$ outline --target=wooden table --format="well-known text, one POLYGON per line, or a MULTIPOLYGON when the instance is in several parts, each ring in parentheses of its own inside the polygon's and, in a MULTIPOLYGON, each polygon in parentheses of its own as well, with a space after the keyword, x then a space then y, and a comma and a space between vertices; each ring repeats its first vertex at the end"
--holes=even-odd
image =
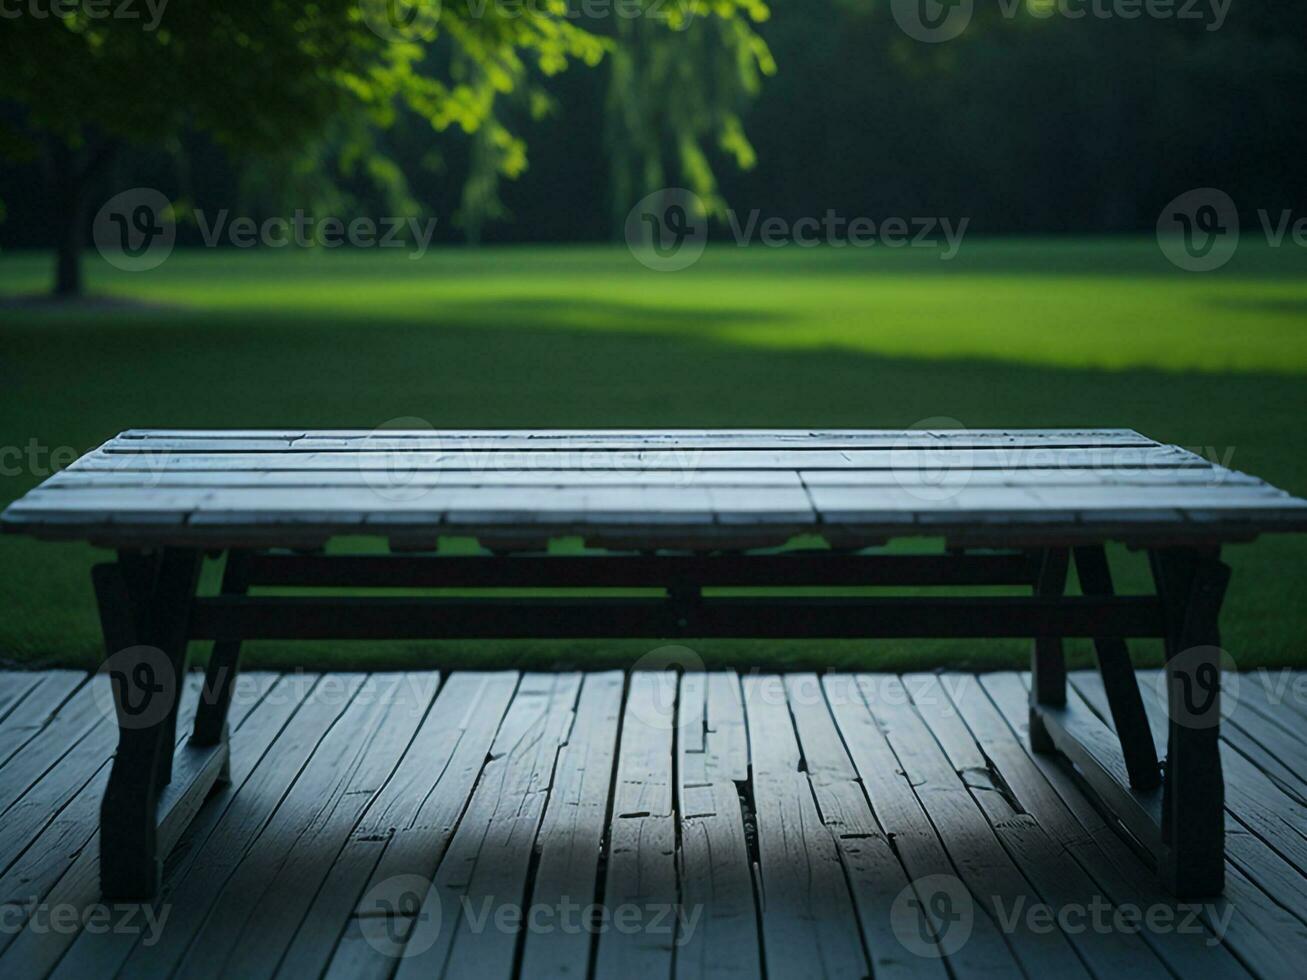
POLYGON ((1223 887, 1223 786, 1219 748, 1219 612, 1230 575, 1219 548, 1270 531, 1307 531, 1307 503, 1248 476, 1127 430, 869 431, 604 431, 582 432, 127 431, 12 504, 0 518, 6 531, 91 543, 117 551, 117 561, 93 568, 121 735, 101 813, 101 879, 108 898, 148 898, 157 892, 162 857, 225 771, 228 756, 226 716, 241 642, 248 639, 560 638, 789 638, 1034 637, 1030 740, 1035 751, 1065 754, 1179 897, 1216 895, 1223 887), (1092 637, 1120 744, 1105 744, 1067 702, 1063 638, 1092 637), (1159 766, 1125 639, 1160 637, 1166 646, 1171 707, 1166 761, 1159 766), (178 684, 190 639, 215 642, 192 738, 174 751, 178 684), (1156 588, 1151 595, 1116 596, 1105 547, 1111 541, 1147 552, 1156 588), (394 588, 582 588, 582 598, 378 597, 367 590, 394 588), (814 590, 870 586, 950 587, 950 593, 833 597, 814 590), (326 543, 341 535, 384 537, 386 554, 326 553, 326 543), (204 555, 226 557, 219 594, 197 594, 204 555), (454 557, 436 550, 447 537, 477 537, 487 553, 454 557), (943 549, 879 551, 897 537, 944 541, 943 549), (582 538, 591 553, 547 554, 551 539, 582 538), (761 586, 795 591, 793 595, 721 595, 704 591, 761 586), (357 590, 348 598, 285 593, 324 585, 357 590), (959 592, 998 585, 1027 587, 1029 595, 959 592), (602 594, 613 588, 660 590, 643 599, 602 594), (1073 560, 1083 594, 1063 594, 1073 560), (161 794, 172 794, 164 827, 155 821, 161 794), (804 535, 808 546, 782 547, 804 535))

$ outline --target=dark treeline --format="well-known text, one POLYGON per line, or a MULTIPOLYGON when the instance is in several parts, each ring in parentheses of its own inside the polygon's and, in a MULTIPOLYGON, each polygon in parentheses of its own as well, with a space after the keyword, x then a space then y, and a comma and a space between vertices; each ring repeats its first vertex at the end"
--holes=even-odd
MULTIPOLYGON (((1194 186, 1226 190, 1246 215, 1307 205, 1307 4, 1283 0, 1186 0, 1151 5, 1145 0, 1012 0, 979 7, 961 38, 933 46, 909 39, 895 24, 887 3, 868 0, 774 0, 771 19, 759 27, 779 66, 743 116, 758 162, 742 172, 725 152, 712 162, 723 200, 744 217, 756 209, 763 216, 969 217, 973 233, 1131 232, 1152 229, 1165 202, 1194 186)), ((485 242, 595 241, 613 238, 624 202, 614 200, 610 65, 542 79, 555 109, 539 120, 508 107, 506 122, 528 143, 529 167, 518 179, 499 182, 503 213, 483 221, 478 236, 485 242)), ((301 175, 283 184, 276 168, 253 181, 198 135, 169 151, 125 153, 105 182, 103 193, 146 183, 201 209, 256 215, 336 206, 379 215, 388 213, 385 198, 362 179, 337 179, 349 193, 323 197, 318 183, 301 175), (251 185, 278 188, 251 201, 251 185)), ((406 197, 441 220, 437 240, 462 241, 467 229, 455 221, 475 159, 475 140, 459 133, 433 134, 428 127, 401 125, 381 135, 377 146, 407 180, 406 197)), ((34 165, 0 167, 0 196, 7 211, 0 246, 49 245, 46 194, 34 165)), ((686 97, 674 89, 658 93, 666 101, 686 97)))

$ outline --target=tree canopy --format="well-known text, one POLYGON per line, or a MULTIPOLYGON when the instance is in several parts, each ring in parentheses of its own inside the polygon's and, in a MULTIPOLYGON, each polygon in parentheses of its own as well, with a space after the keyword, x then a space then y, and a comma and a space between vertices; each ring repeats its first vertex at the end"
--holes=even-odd
MULTIPOLYGON (((141 2, 133 19, 106 15, 115 11, 101 0, 71 0, 45 14, 5 18, 3 57, 0 57, 0 97, 18 104, 15 120, 0 130, 0 152, 14 158, 50 154, 54 178, 75 195, 115 145, 166 143, 189 129, 208 135, 235 154, 284 154, 317 145, 333 129, 356 137, 391 125, 411 113, 439 132, 455 127, 478 136, 483 188, 465 195, 465 210, 492 210, 497 176, 518 174, 526 164, 526 147, 496 116, 500 101, 511 98, 541 99, 531 86, 532 77, 556 75, 575 62, 594 67, 629 39, 635 21, 645 45, 662 43, 665 50, 715 41, 728 45, 747 87, 749 77, 770 68, 769 54, 748 26, 769 14, 762 0, 160 0, 156 9, 141 2)), ((685 115, 676 141, 689 176, 711 194, 711 174, 699 162, 692 148, 716 132, 740 160, 747 160, 739 117, 728 110, 685 115)), ((628 90, 643 100, 637 112, 652 103, 654 86, 694 84, 653 71, 628 90)), ((711 95, 659 88, 656 98, 671 102, 684 97, 700 108, 711 95)), ((79 201, 70 202, 64 220, 82 221, 79 201)))

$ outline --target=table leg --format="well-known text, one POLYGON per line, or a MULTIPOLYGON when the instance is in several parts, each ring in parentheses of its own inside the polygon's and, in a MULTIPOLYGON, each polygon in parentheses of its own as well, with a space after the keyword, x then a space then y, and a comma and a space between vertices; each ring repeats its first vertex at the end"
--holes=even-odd
MULTIPOLYGON (((232 695, 239 670, 240 640, 215 642, 211 651, 203 689, 195 720, 191 743, 198 746, 212 746, 225 743, 228 738, 227 718, 232 695)), ((248 587, 250 552, 233 550, 228 553, 220 591, 222 595, 240 596, 247 593, 248 587)), ((225 764, 220 779, 225 782, 229 781, 229 766, 225 764)))
MULTIPOLYGON (((1160 784, 1161 778, 1155 746, 1126 641, 1119 637, 1096 637, 1094 643, 1100 672, 1131 786, 1139 790, 1154 790, 1160 784)), ((1083 595, 1109 597, 1115 593, 1105 548, 1098 545, 1074 548, 1075 564, 1083 595)))
POLYGON ((186 666, 187 622, 198 579, 201 556, 196 551, 168 549, 159 556, 148 596, 141 596, 129 583, 135 571, 126 562, 114 567, 98 566, 93 577, 110 646, 108 665, 120 737, 101 808, 100 863, 102 890, 107 898, 146 899, 156 894, 162 869, 157 840, 157 805, 160 789, 171 780, 177 714, 186 666), (113 644, 126 641, 130 644, 114 651, 113 644))
MULTIPOLYGON (((1036 709, 1038 705, 1065 706, 1067 678, 1062 639, 1055 637, 1037 637, 1034 641, 1031 666, 1031 708, 1029 726, 1031 749, 1037 753, 1050 754, 1056 752, 1056 747, 1036 709)), ((1038 572, 1034 588, 1035 596, 1056 597, 1064 594, 1069 564, 1069 551, 1063 548, 1046 550, 1039 554, 1038 572)))
POLYGON ((1169 721, 1161 832, 1164 846, 1160 870, 1170 890, 1180 899, 1195 899, 1220 895, 1224 882, 1224 789, 1219 738, 1220 706, 1220 637, 1218 621, 1231 570, 1219 560, 1219 552, 1177 548, 1153 551, 1149 556, 1167 619, 1166 670, 1169 721))

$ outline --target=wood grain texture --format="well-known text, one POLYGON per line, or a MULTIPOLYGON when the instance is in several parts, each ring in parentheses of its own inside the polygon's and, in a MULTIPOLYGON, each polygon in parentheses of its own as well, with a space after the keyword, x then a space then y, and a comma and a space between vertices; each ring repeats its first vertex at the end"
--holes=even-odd
MULTIPOLYGON (((1274 977, 1293 977, 1300 973, 1301 958, 1307 954, 1307 933, 1301 921, 1245 877, 1232 863, 1227 860, 1225 897, 1221 899, 1197 905, 1176 905, 1174 899, 1159 895, 1151 900, 1151 905, 1173 907, 1199 920, 1244 964, 1256 975, 1274 977)), ((1084 797, 1069 787, 1070 778, 1054 763, 1041 758, 1035 762, 1086 829, 1102 826, 1102 819, 1084 797)), ((1025 692, 1022 678, 1008 674, 983 677, 983 684, 1012 727, 1019 733, 1024 722, 1017 717, 1013 706, 1018 699, 1024 704, 1025 692)), ((1139 902, 1146 902, 1157 886, 1157 879, 1149 872, 1135 882, 1139 902)), ((1109 828, 1094 834, 1107 847, 1116 838, 1109 828)), ((1129 869, 1129 862, 1119 862, 1118 867, 1129 869)))
MULTIPOLYGON (((617 738, 625 680, 620 672, 587 675, 582 687, 571 732, 560 750, 548 804, 536 841, 537 864, 528 907, 544 910, 582 909, 594 904, 599 888, 599 863, 609 816, 617 738)), ((572 930, 559 927, 526 932, 519 977, 526 978, 567 978, 579 975, 579 965, 588 963, 593 936, 586 930, 572 930)))
POLYGON ((823 822, 808 774, 802 770, 803 758, 792 721, 785 685, 780 676, 755 676, 744 679, 744 700, 749 736, 753 797, 756 810, 764 956, 769 977, 795 978, 812 977, 833 978, 866 976, 869 968, 860 937, 857 917, 831 829, 823 822))
MULTIPOLYGON (((1087 920, 1093 909, 1112 906, 1110 900, 1086 868, 1074 858, 1032 812, 1025 808, 971 733, 939 678, 933 675, 907 675, 903 680, 918 712, 1013 861, 1050 911, 1083 908, 1087 920)), ((1094 976, 1170 977, 1165 964, 1139 936, 1116 930, 1090 928, 1070 934, 1071 944, 1094 976)), ((978 700, 983 697, 977 684, 972 695, 978 700)))
POLYGON ((434 876, 422 910, 410 934, 396 977, 511 977, 517 948, 517 928, 500 916, 518 916, 525 905, 533 847, 549 793, 558 753, 571 731, 581 680, 578 674, 524 675, 500 726, 470 803, 434 876))
MULTIPOLYGON (((227 972, 266 977, 792 977, 973 978, 1024 974, 1293 979, 1307 958, 1307 884, 1291 835, 1304 833, 1302 802, 1264 764, 1271 758, 1290 771, 1307 763, 1291 705, 1268 689, 1228 698, 1244 728, 1227 725, 1227 893, 1193 907, 1164 896, 1154 874, 1089 799, 1068 765, 1027 749, 1027 674, 748 676, 720 673, 531 674, 243 675, 232 704, 232 784, 205 803, 170 854, 159 899, 147 909, 99 905, 95 810, 112 745, 77 726, 45 724, 51 759, 10 808, 48 800, 41 821, 0 824, 0 851, 17 856, 0 874, 0 910, 12 924, 16 905, 33 919, 0 941, 0 974, 28 978, 189 977, 227 972), (1040 932, 1011 917, 1019 899, 1065 911, 1099 902, 1108 912, 1148 911, 1138 928, 1040 932), (955 948, 941 930, 943 958, 921 945, 941 911, 929 902, 932 874, 957 880, 975 914, 966 941, 955 948), (568 933, 539 918, 534 928, 504 910, 565 907, 596 903, 595 927, 568 933), (131 926, 106 930, 77 924, 92 912, 131 926), (70 929, 46 928, 56 907, 78 917, 70 929), (416 907, 400 903, 402 879, 417 879, 416 907), (624 905, 640 912, 619 932, 614 915, 624 905)), ((1097 674, 1071 673, 1071 703, 1106 729, 1111 718, 1097 674)), ((1164 733, 1155 672, 1142 673, 1151 727, 1164 733)), ((199 676, 191 676, 179 721, 190 721, 199 676)), ((190 764, 183 746, 176 773, 183 783, 190 764)), ((18 681, 21 699, 44 686, 18 681)), ((164 808, 181 805, 178 789, 165 795, 164 808)))
POLYGON ((1218 466, 1180 447, 1159 444, 1129 430, 1021 430, 1017 431, 747 430, 428 432, 132 430, 110 440, 5 509, 0 525, 8 531, 118 543, 293 544, 366 530, 401 537, 440 533, 624 536, 629 542, 720 541, 729 534, 762 536, 774 543, 805 530, 871 538, 919 533, 955 534, 1008 528, 1077 534, 1086 540, 1171 532, 1240 540, 1267 531, 1307 531, 1307 504, 1256 479, 1218 466))
MULTIPOLYGON (((930 925, 919 912, 908 924, 903 921, 901 896, 911 887, 890 840, 877 822, 827 704, 826 691, 815 674, 788 675, 785 680, 787 696, 809 779, 822 820, 829 828, 839 853, 874 976, 884 978, 943 978, 949 975, 943 958, 905 956, 900 936, 905 927, 921 936, 930 925)), ((837 686, 837 696, 845 693, 837 686)))
POLYGON ((679 903, 676 866, 676 827, 674 808, 673 762, 677 683, 674 672, 650 671, 631 674, 623 717, 609 832, 603 903, 615 916, 599 930, 594 976, 606 980, 620 980, 627 977, 671 978, 679 903), (629 916, 629 926, 618 928, 616 914, 629 916))
MULTIPOLYGON (((1030 752, 1027 737, 1027 688, 1016 674, 1000 673, 977 678, 955 674, 945 678, 945 690, 964 692, 951 698, 971 732, 1022 807, 1089 872, 1113 904, 1174 908, 1176 902, 1160 890, 1154 871, 1143 864, 1085 795, 1071 773, 1060 762, 1030 752)), ((1229 917, 1219 915, 1215 919, 1200 909, 1197 919, 1203 928, 1190 930, 1168 929, 1141 930, 1140 934, 1177 976, 1210 975, 1235 980, 1249 973, 1221 942, 1229 917)))
MULTIPOLYGON (((913 705, 910 694, 899 679, 888 675, 859 675, 859 686, 930 820, 945 842, 960 879, 974 897, 976 914, 988 914, 996 923, 1006 923, 1011 909, 1039 904, 1042 900, 1036 885, 1027 879, 998 838, 986 816, 913 705)), ((1033 919, 1022 916, 1004 927, 1005 938, 1028 973, 1066 977, 1091 976, 1064 933, 1042 929, 1033 919)))
POLYGON ((760 977, 758 914, 741 792, 749 783, 749 757, 746 726, 739 680, 733 672, 683 674, 679 687, 677 725, 677 809, 681 841, 678 864, 682 917, 695 923, 678 938, 676 973, 677 980, 760 977))

